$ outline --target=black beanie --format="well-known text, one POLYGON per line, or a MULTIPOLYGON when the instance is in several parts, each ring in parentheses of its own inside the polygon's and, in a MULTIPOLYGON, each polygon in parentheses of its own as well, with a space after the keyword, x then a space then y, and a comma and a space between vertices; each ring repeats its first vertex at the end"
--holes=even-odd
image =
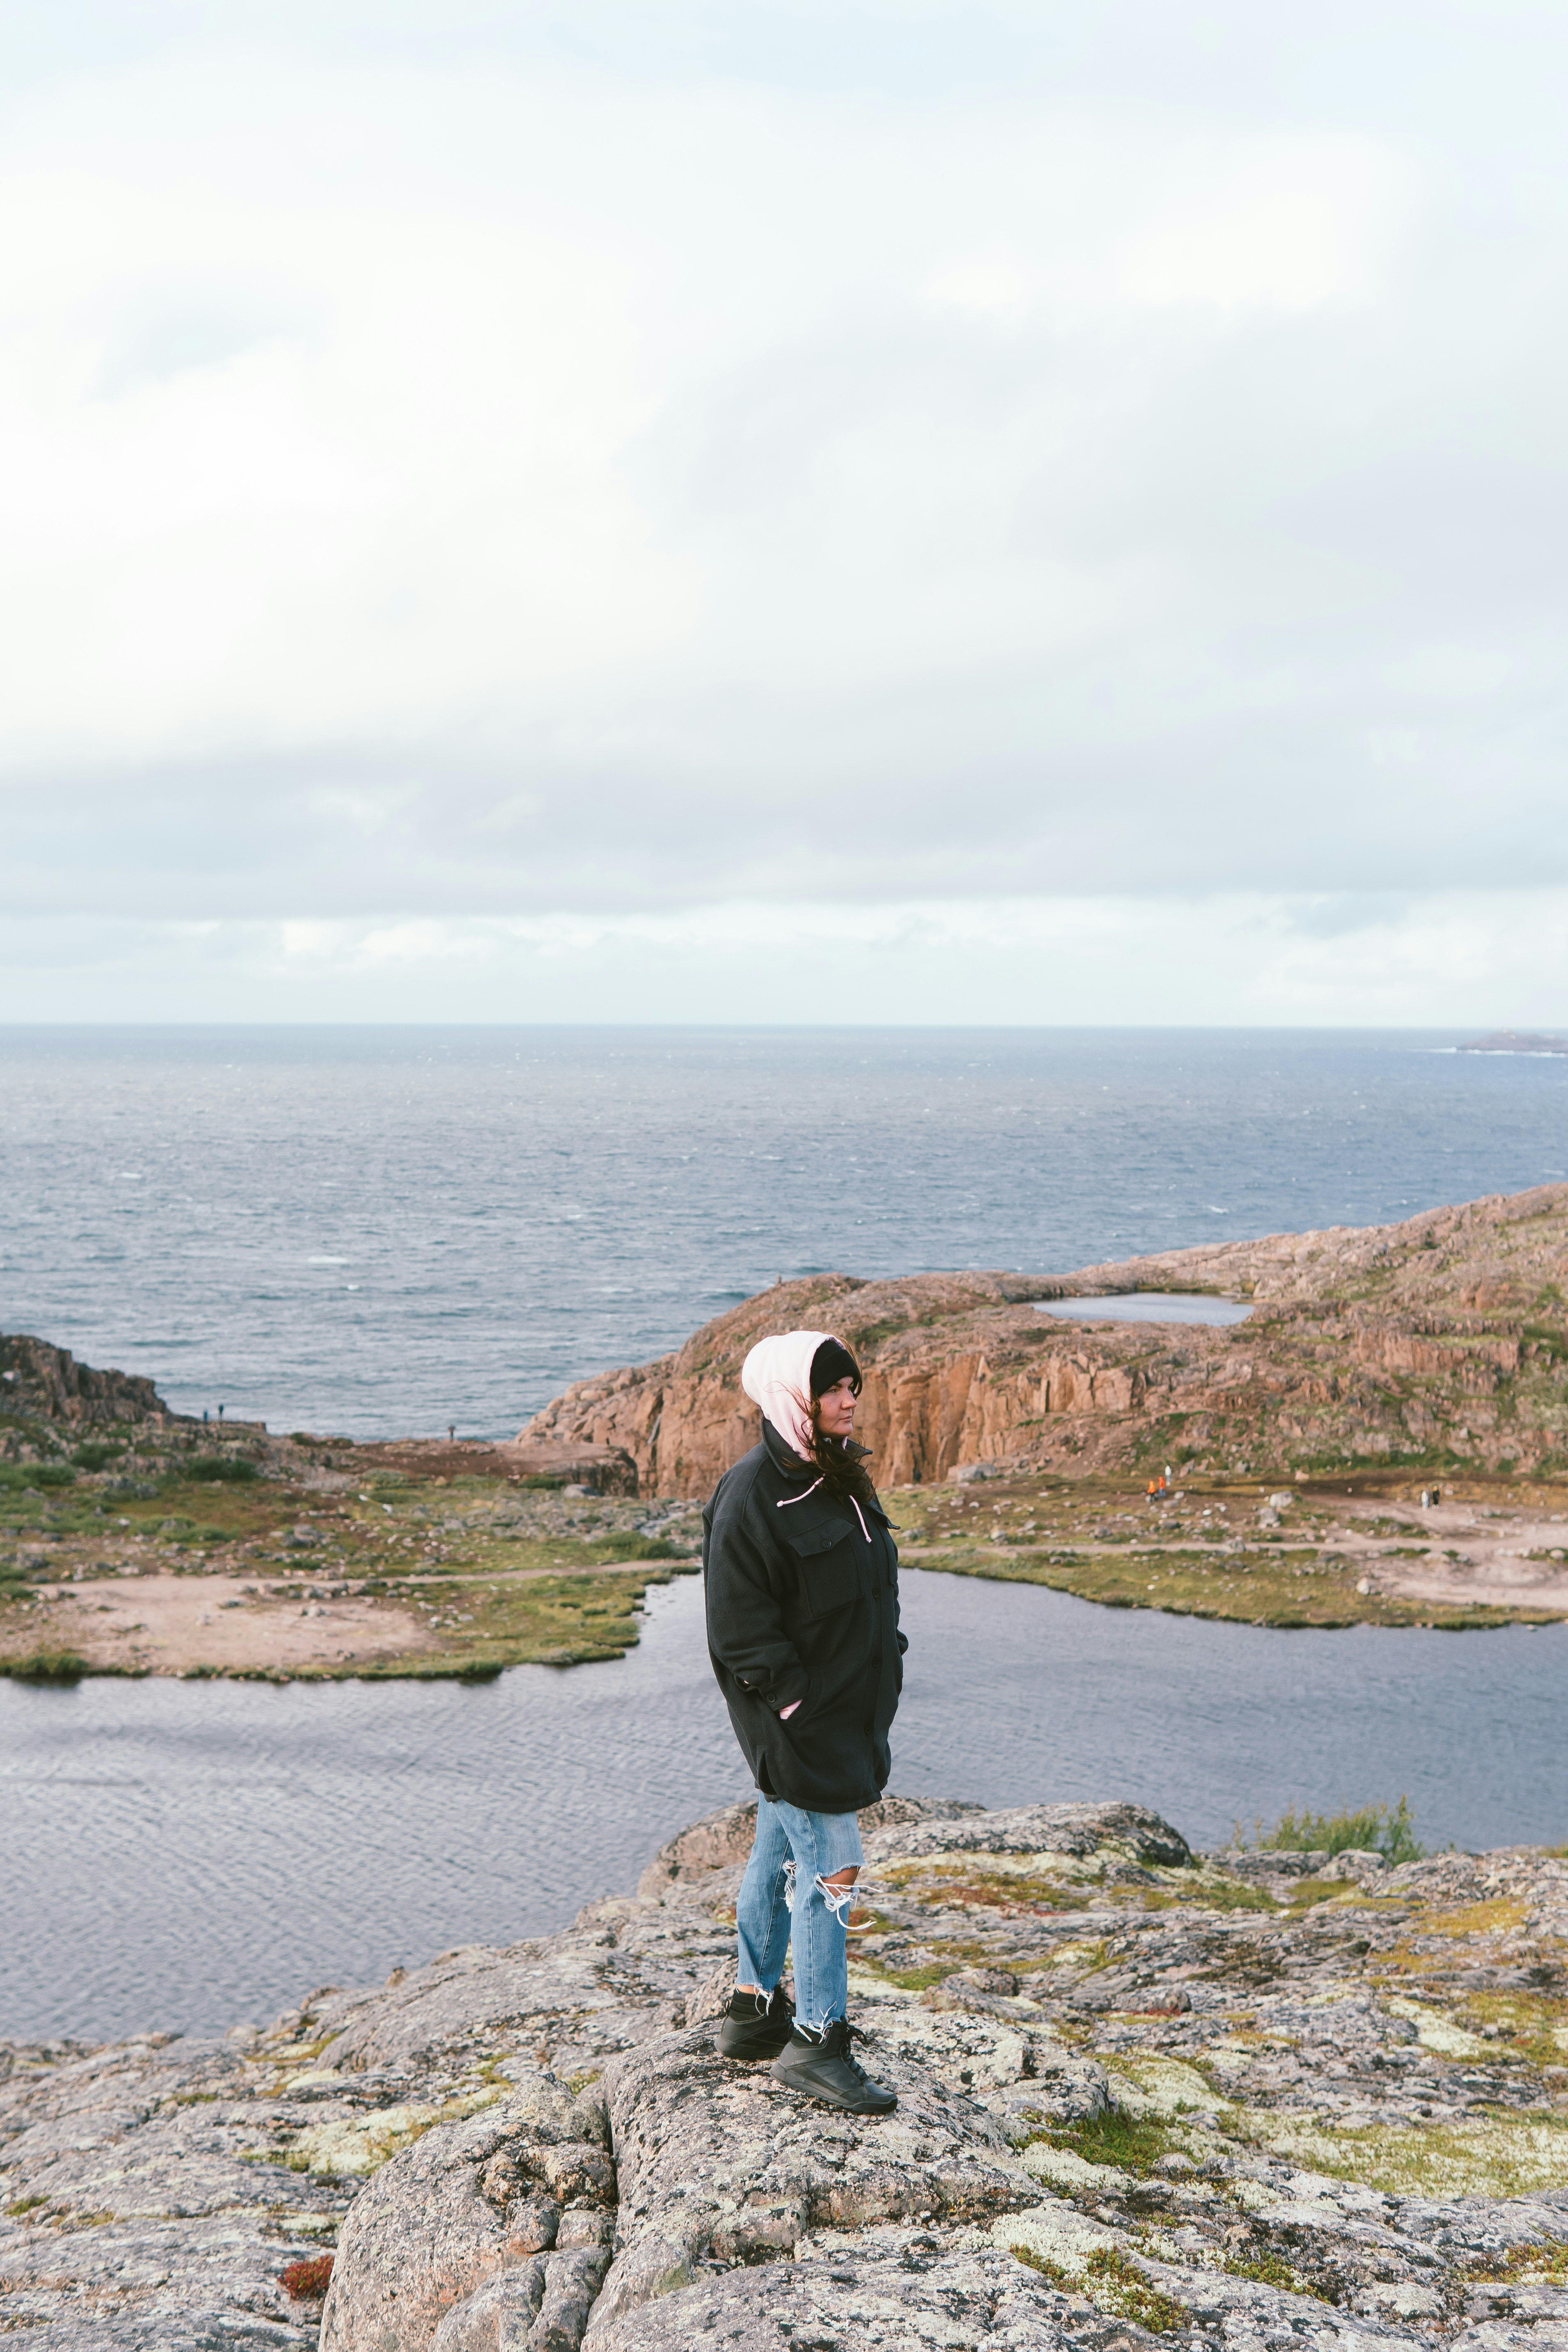
POLYGON ((810 1389, 814 1399, 822 1395, 847 1378, 852 1381, 857 1393, 860 1391, 861 1379, 859 1369, 854 1358, 839 1340, 830 1337, 823 1341, 814 1354, 810 1370, 810 1389))

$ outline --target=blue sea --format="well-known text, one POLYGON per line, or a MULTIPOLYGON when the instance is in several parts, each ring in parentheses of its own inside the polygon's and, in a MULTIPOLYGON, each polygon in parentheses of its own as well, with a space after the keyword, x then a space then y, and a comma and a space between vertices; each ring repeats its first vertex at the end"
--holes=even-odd
POLYGON ((663 1353, 714 1315, 776 1278, 834 1268, 867 1276, 972 1266, 1056 1273, 1107 1258, 1279 1230, 1376 1222, 1568 1176, 1568 1058, 1456 1054, 1458 1035, 1304 1032, 497 1029, 0 1029, 0 1329, 33 1331, 101 1364, 152 1376, 171 1404, 331 1433, 508 1435, 573 1378, 663 1353))
MULTIPOLYGON (((994 1266, 1047 1275, 1133 1253, 1282 1230, 1376 1222, 1568 1175, 1568 1059, 1460 1055, 1457 1035, 1306 1033, 496 1030, 0 1030, 0 1322, 155 1380, 171 1404, 328 1433, 508 1434, 571 1378, 659 1353, 779 1275, 994 1266)), ((742 1791, 743 1774, 707 1664, 696 1582, 652 1595, 642 1645, 623 1662, 575 1669, 515 1668, 492 1688, 92 1682, 61 1692, 0 1683, 1 2035, 103 2037, 153 2026, 199 2032, 271 2014, 318 1983, 371 1981, 456 1944, 543 1932, 617 1887, 686 1820, 742 1791)), ((1429 1843, 1568 1839, 1568 1781, 1559 1721, 1568 1631, 1287 1633, 1096 1608, 1058 1593, 913 1571, 905 1580, 910 1682, 894 1738, 896 1789, 994 1801, 1125 1795, 1152 1804, 1203 1844, 1286 1807, 1411 1800, 1429 1843)))

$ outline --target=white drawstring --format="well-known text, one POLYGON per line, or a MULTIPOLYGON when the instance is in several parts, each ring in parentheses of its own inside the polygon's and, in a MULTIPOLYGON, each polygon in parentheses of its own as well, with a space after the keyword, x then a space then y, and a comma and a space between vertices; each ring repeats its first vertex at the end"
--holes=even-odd
MULTIPOLYGON (((806 1498, 825 1482, 820 1476, 813 1485, 798 1496, 781 1498, 774 1507, 783 1508, 806 1498)), ((869 1546, 871 1540, 868 1528, 858 1500, 851 1496, 850 1499, 864 1538, 869 1546)))

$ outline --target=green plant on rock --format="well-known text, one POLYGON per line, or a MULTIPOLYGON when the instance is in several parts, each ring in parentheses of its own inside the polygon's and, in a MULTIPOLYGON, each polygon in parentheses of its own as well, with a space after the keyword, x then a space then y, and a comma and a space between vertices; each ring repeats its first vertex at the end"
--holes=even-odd
POLYGON ((1038 2273, 1051 2284, 1064 2291, 1068 2290, 1072 2284, 1069 2274, 1060 2264, 1020 2243, 1010 2246, 1009 2251, 1016 2259, 1038 2273))
POLYGON ((1046 2129, 1031 2135, 1031 2144, 1039 2141, 1073 2152, 1088 2163, 1118 2168, 1142 2177, 1179 2143, 1153 2119, 1133 2116, 1121 2106, 1114 2106, 1079 2124, 1046 2129))
POLYGON ((1117 2247, 1100 2247, 1091 2253, 1085 2263, 1085 2275, 1095 2301, 1102 2309, 1107 2309, 1153 2334, 1182 2332, 1192 2324, 1193 2315, 1188 2308, 1159 2288, 1117 2247))
POLYGON ((1314 2297, 1321 2301, 1333 2301, 1325 2290, 1306 2278, 1280 2256, 1265 2250, 1251 2254, 1229 2258, 1223 2263, 1226 2273, 1272 2286, 1284 2292, 1314 2297))
POLYGON ((0 1488, 11 1491, 25 1491, 30 1487, 41 1490, 60 1489, 74 1485, 77 1475, 76 1468, 68 1464, 58 1463, 0 1465, 0 1488))
POLYGON ((110 1462, 118 1459, 123 1449, 121 1445, 98 1443, 84 1443, 74 1449, 70 1457, 71 1462, 79 1468, 93 1473, 102 1470, 110 1462))
POLYGON ((1481 2255, 1467 2266, 1464 2275, 1475 2283, 1512 2284, 1523 2281, 1559 2284, 1568 2279, 1568 2242, 1551 2241, 1515 2245, 1495 2254, 1481 2255))
POLYGON ((1426 1849, 1416 1840, 1407 1796, 1402 1795, 1394 1807, 1376 1805, 1321 1814, 1303 1808, 1289 1807, 1271 1830, 1264 1833, 1259 1823, 1255 1825, 1255 1844, 1261 1850, 1323 1851, 1331 1855, 1350 1850, 1377 1851, 1390 1866, 1424 1858, 1426 1849))

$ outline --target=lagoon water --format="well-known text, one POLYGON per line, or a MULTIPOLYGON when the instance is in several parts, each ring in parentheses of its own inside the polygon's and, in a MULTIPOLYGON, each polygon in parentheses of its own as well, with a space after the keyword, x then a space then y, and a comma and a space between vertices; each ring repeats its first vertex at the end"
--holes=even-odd
MULTIPOLYGON (((69 1692, 0 1685, 5 1930, 0 2035, 100 2037, 150 2028, 220 2031, 243 2019, 264 2021, 321 1983, 372 1983, 463 1941, 507 1942, 563 1925, 586 1900, 631 1887, 659 1843, 691 1818, 745 1792, 744 1775, 705 1655, 698 1579, 653 1593, 641 1645, 624 1661, 568 1671, 515 1668, 491 1686, 88 1682, 69 1692)), ((1100 1608, 1048 1591, 911 1570, 903 1578, 909 1680, 895 1733, 895 1790, 999 1803, 1126 1796, 1154 1805, 1201 1846, 1303 1798, 1328 1804, 1408 1795, 1426 1842, 1478 1844, 1568 1839, 1568 1775, 1559 1727, 1568 1625, 1466 1634, 1373 1630, 1294 1633, 1100 1608)))
MULTIPOLYGON (((505 1435, 573 1377, 658 1353, 778 1274, 993 1266, 1042 1273, 1215 1238, 1382 1219, 1568 1175, 1568 1059, 1457 1055, 1454 1036, 1304 1034, 530 1031, 0 1031, 0 1329, 36 1331, 97 1362, 152 1375, 174 1405, 364 1437, 443 1429, 505 1435)), ((64 1692, 1 1685, 0 2034, 103 2036, 149 2027, 213 2030, 272 2012, 320 1983, 369 1981, 463 1940, 508 1940, 563 1924, 585 1899, 626 1886, 664 1836, 741 1789, 741 1768, 708 1674, 694 1581, 653 1595, 642 1647, 616 1665, 515 1669, 491 1687, 89 1682, 64 1692)), ((1298 1800, 1325 1806, 1410 1795, 1426 1838, 1471 1843, 1568 1837, 1560 1707, 1568 1632, 1280 1633, 1097 1608, 1047 1591, 915 1573, 906 1580, 911 1677, 897 1735, 895 1787, 997 1802, 1123 1793, 1151 1802, 1201 1843, 1298 1800)))
POLYGON ((1131 1293, 1038 1302, 1037 1310, 1056 1319, 1088 1322, 1105 1320, 1152 1324, 1184 1324, 1227 1326, 1247 1320, 1252 1308, 1210 1295, 1171 1293, 1149 1294, 1131 1293))

